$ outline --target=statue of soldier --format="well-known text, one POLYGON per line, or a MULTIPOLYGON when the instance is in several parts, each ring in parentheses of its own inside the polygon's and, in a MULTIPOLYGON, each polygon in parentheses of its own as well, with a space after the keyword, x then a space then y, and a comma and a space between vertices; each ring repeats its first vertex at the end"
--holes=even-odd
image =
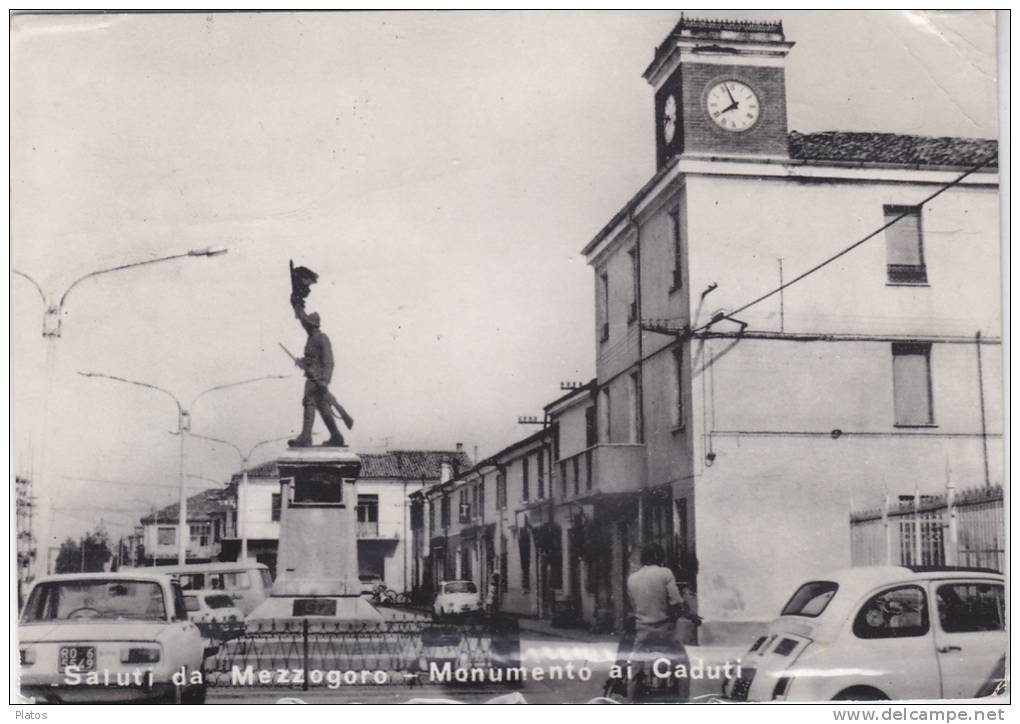
POLYGON ((296 317, 308 335, 303 357, 293 361, 304 371, 306 379, 303 396, 303 420, 301 432, 297 438, 287 441, 291 447, 306 447, 312 445, 312 428, 317 410, 331 435, 322 445, 329 446, 345 446, 345 441, 336 424, 332 411, 334 407, 349 429, 354 423, 327 387, 332 379, 334 360, 330 340, 321 330, 319 313, 306 313, 304 305, 310 284, 317 280, 317 275, 304 267, 295 268, 291 264, 292 288, 291 303, 296 317))

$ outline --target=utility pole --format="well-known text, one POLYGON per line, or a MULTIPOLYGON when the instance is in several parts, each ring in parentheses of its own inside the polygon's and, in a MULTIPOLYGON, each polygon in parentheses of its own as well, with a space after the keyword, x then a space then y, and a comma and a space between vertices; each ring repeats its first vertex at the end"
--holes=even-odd
POLYGON ((239 560, 248 561, 248 533, 247 529, 248 517, 246 508, 248 501, 248 472, 249 462, 255 450, 264 445, 282 441, 287 437, 275 438, 261 441, 252 446, 246 455, 238 445, 226 440, 195 434, 191 435, 195 438, 224 445, 233 449, 240 457, 242 479, 237 498, 237 533, 240 539, 240 549, 239 560))
POLYGON ((286 375, 269 375, 211 387, 199 393, 186 408, 172 392, 158 386, 102 373, 88 372, 79 372, 78 375, 107 379, 158 391, 170 397, 177 407, 178 419, 177 433, 180 437, 178 469, 179 509, 177 538, 178 550, 178 565, 185 565, 187 561, 187 546, 190 535, 187 525, 187 498, 185 486, 185 441, 190 428, 191 410, 200 398, 208 393, 268 379, 284 379, 286 375))

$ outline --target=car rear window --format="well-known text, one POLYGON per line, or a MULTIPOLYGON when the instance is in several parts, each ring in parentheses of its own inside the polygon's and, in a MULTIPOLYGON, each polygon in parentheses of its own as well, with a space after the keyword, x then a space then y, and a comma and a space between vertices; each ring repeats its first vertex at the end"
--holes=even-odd
POLYGON ((801 586, 782 610, 781 615, 793 615, 809 617, 817 617, 823 612, 838 590, 838 584, 831 581, 812 581, 801 586))
POLYGON ((465 581, 455 582, 447 583, 445 587, 445 593, 477 593, 477 588, 473 582, 465 581))
POLYGON ((233 601, 230 596, 222 594, 218 594, 216 595, 209 595, 205 597, 206 605, 211 609, 216 609, 225 608, 233 606, 233 601))
POLYGON ((186 610, 190 612, 194 612, 200 610, 200 604, 196 596, 192 595, 185 595, 184 597, 186 610))
POLYGON ((166 620, 167 614, 162 586, 156 582, 124 580, 93 580, 78 581, 72 580, 42 583, 34 589, 26 606, 22 621, 31 622, 99 619, 106 621, 125 620, 166 620))

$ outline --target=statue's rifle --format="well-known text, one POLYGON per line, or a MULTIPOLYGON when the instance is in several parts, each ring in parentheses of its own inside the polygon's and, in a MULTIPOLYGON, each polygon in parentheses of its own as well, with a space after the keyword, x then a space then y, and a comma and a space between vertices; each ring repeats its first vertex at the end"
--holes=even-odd
MULTIPOLYGON (((330 391, 326 385, 316 381, 325 391, 324 397, 331 411, 335 413, 343 422, 349 430, 353 428, 354 421, 344 408, 330 391)), ((300 369, 305 369, 304 363, 293 355, 282 343, 277 343, 300 369)))

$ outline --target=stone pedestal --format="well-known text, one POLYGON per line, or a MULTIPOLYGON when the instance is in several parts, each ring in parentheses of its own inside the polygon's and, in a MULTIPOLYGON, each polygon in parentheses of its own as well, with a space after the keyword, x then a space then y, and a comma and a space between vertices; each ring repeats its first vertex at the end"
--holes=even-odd
POLYGON ((281 490, 280 536, 277 561, 277 575, 270 597, 256 608, 249 617, 248 621, 279 620, 308 618, 350 621, 381 621, 380 613, 361 595, 357 550, 355 510, 357 501, 356 481, 361 469, 360 457, 345 448, 327 447, 294 449, 277 460, 281 490))

